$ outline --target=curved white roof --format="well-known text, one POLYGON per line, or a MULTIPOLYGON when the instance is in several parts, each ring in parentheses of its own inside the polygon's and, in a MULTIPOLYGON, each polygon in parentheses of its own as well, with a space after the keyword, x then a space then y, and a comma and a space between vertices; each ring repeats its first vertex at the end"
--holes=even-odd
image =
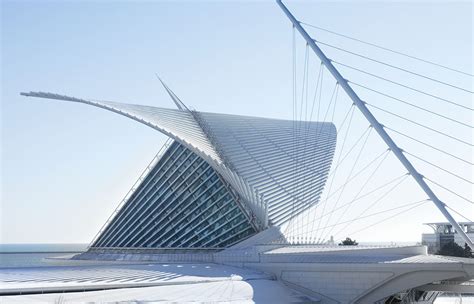
POLYGON ((190 111, 186 109, 176 110, 148 106, 82 99, 43 92, 29 92, 21 95, 85 103, 107 109, 145 124, 176 140, 203 158, 236 190, 263 225, 269 220, 271 224, 278 225, 288 220, 318 202, 326 181, 331 164, 336 144, 336 128, 332 123, 310 122, 297 122, 284 120, 201 112, 190 111))
POLYGON ((297 122, 285 120, 222 114, 197 112, 197 116, 206 133, 226 164, 260 193, 268 203, 268 212, 270 221, 276 225, 285 221, 318 202, 330 168, 336 143, 336 129, 332 123, 308 122, 297 122))

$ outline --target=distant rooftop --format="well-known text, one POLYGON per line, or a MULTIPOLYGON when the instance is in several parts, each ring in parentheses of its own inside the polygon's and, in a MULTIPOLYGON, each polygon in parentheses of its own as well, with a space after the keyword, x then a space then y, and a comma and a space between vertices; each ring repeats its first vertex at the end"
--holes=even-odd
MULTIPOLYGON (((424 223, 424 225, 452 225, 448 222, 434 222, 432 223, 424 223)), ((474 222, 458 222, 459 225, 474 225, 474 222)))

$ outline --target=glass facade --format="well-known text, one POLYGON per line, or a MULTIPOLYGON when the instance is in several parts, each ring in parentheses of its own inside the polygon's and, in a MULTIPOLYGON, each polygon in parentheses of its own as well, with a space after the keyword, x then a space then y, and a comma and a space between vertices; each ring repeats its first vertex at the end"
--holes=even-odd
POLYGON ((175 141, 168 149, 106 228, 91 246, 93 248, 224 248, 256 233, 255 229, 250 223, 249 219, 239 206, 238 199, 234 191, 230 191, 230 186, 224 183, 214 169, 200 157, 175 141))

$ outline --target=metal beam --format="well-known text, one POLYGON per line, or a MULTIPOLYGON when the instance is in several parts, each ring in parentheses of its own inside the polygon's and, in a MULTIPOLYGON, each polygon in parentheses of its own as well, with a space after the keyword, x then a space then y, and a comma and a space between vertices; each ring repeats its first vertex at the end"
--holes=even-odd
POLYGON ((365 102, 361 100, 349 84, 347 80, 343 77, 317 45, 314 40, 301 25, 299 21, 295 18, 282 2, 281 0, 276 0, 277 3, 314 52, 350 98, 380 136, 418 184, 445 217, 449 221, 456 231, 461 236, 471 249, 474 249, 474 244, 448 211, 445 204, 440 200, 425 181, 422 176, 405 156, 402 151, 395 143, 385 130, 382 124, 381 125, 367 107, 365 102))
POLYGON ((178 108, 179 110, 186 111, 190 112, 186 105, 180 100, 177 96, 164 82, 158 75, 159 74, 155 74, 173 101, 178 108))

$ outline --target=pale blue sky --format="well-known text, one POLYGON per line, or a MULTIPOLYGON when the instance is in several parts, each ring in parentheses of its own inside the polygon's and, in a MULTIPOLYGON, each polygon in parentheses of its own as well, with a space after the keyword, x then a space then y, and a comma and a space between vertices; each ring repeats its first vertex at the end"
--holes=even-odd
MULTIPOLYGON (((292 119, 291 82, 291 28, 288 20, 273 1, 172 2, 108 1, 2 1, 2 69, 2 160, 1 233, 0 242, 5 243, 84 243, 89 242, 165 140, 164 136, 145 126, 119 116, 90 107, 69 103, 20 97, 20 91, 47 91, 75 96, 168 107, 174 107, 153 74, 159 73, 180 98, 191 107, 205 111, 292 119)), ((472 72, 472 2, 340 2, 300 1, 287 5, 299 19, 450 66, 472 72)), ((368 241, 414 241, 419 240, 423 222, 444 220, 432 205, 424 207, 423 213, 406 216, 406 227, 378 234, 371 232, 357 237, 368 241)), ((411 68, 424 68, 423 72, 472 89, 472 78, 409 63, 411 68)), ((469 103, 471 97, 430 84, 433 92, 469 103)), ((472 205, 454 202, 453 206, 473 217, 472 205)), ((473 135, 449 125, 449 129, 470 141, 473 135)), ((454 116, 472 122, 470 114, 453 111, 454 116)), ((463 186, 459 191, 472 198, 472 188, 463 186)), ((460 171, 472 179, 472 168, 460 167, 460 171)), ((442 106, 434 105, 432 109, 447 112, 442 106)), ((472 150, 459 151, 468 158, 472 150)), ((402 65, 401 58, 389 58, 402 65)), ((417 86, 425 83, 413 82, 417 86)))

